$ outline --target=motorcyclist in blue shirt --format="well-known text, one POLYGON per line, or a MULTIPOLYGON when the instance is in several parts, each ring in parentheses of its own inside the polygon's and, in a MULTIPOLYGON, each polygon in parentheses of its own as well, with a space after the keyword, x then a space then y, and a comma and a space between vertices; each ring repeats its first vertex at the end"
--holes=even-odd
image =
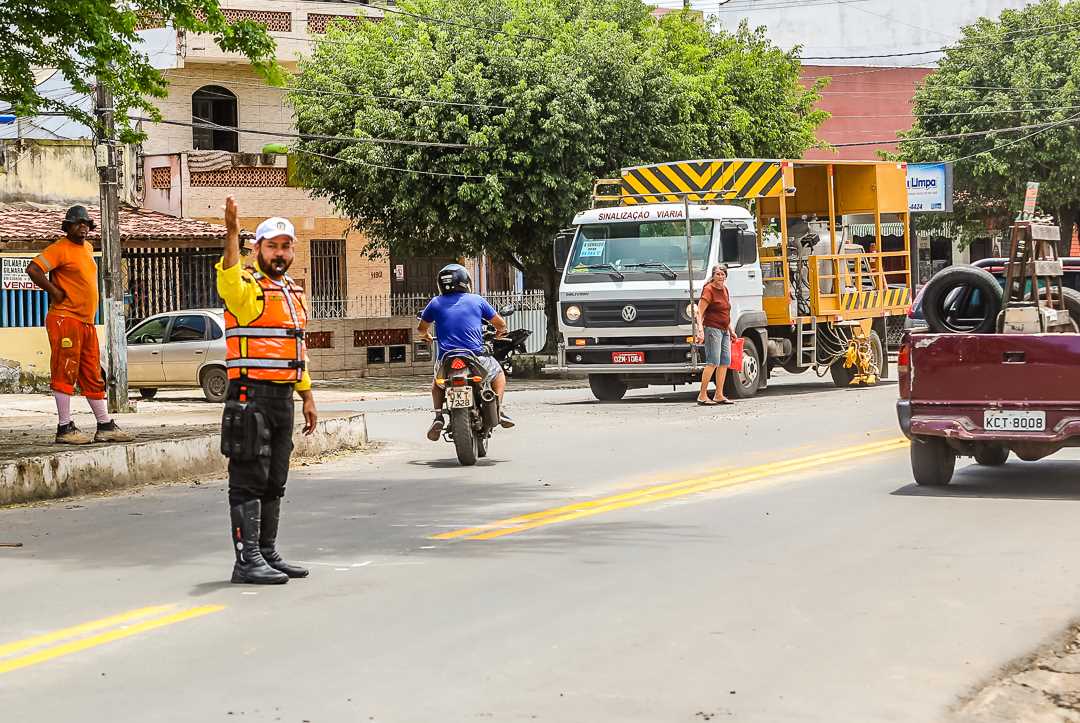
MULTIPOLYGON (((422 338, 431 341, 431 328, 434 324, 438 350, 435 366, 435 376, 438 377, 442 359, 449 351, 465 350, 477 355, 485 370, 492 389, 499 398, 500 408, 500 423, 503 428, 512 428, 515 423, 501 408, 506 385, 506 377, 499 363, 484 351, 483 324, 486 320, 494 326, 497 338, 507 334, 507 323, 483 297, 470 293, 471 279, 466 269, 458 264, 448 264, 438 274, 439 296, 434 297, 422 312, 417 331, 422 338)), ((433 381, 432 394, 435 417, 427 435, 429 440, 438 442, 446 423, 443 410, 445 394, 443 388, 433 381)))

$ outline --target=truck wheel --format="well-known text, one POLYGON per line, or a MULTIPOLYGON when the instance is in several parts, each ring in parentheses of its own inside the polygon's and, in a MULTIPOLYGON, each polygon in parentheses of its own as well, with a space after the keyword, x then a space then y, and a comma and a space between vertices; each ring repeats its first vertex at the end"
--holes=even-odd
POLYGON ((142 398, 148 400, 153 399, 156 395, 159 389, 153 388, 147 388, 143 387, 138 390, 142 398))
POLYGON ((749 337, 743 337, 744 345, 742 370, 730 369, 724 384, 724 391, 725 395, 735 399, 744 399, 752 397, 756 394, 761 384, 763 369, 759 353, 757 347, 749 337))
POLYGON ((955 466, 956 455, 943 439, 935 437, 916 437, 912 439, 910 450, 910 456, 913 475, 916 483, 922 486, 943 486, 949 484, 952 478, 955 466))
MULTIPOLYGON (((844 367, 844 359, 839 359, 831 365, 830 372, 835 385, 839 387, 846 387, 851 385, 857 374, 856 367, 844 367)), ((869 336, 872 354, 880 375, 885 370, 886 358, 883 345, 880 337, 876 331, 872 330, 869 336)))
POLYGON ((611 375, 601 375, 588 375, 590 388, 595 398, 600 401, 609 402, 619 401, 624 397, 627 391, 627 386, 622 380, 615 376, 611 375))
POLYGON ((975 446, 974 457, 977 463, 984 466, 1000 466, 1005 464, 1009 458, 1010 452, 1008 448, 1001 445, 989 444, 978 444, 975 446))

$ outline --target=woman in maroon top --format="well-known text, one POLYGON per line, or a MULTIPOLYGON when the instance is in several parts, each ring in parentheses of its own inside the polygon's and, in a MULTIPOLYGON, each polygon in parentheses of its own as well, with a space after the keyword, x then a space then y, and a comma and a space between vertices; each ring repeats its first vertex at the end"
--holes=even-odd
POLYGON ((723 395, 723 387, 731 358, 730 347, 734 332, 731 323, 731 306, 729 293, 726 287, 727 269, 723 264, 718 264, 713 267, 712 279, 705 287, 696 310, 697 324, 696 343, 705 345, 706 365, 702 374, 700 391, 697 400, 698 405, 734 404, 723 395), (715 373, 716 389, 713 400, 708 397, 708 385, 715 373))

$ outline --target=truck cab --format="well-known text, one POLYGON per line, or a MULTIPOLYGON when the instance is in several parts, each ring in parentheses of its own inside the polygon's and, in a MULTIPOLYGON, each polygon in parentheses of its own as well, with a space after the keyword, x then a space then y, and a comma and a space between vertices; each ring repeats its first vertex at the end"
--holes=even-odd
MULTIPOLYGON (((699 352, 694 346, 694 307, 716 264, 726 264, 729 274, 727 282, 732 304, 732 322, 738 333, 765 329, 766 319, 762 307, 763 288, 753 216, 745 209, 736 205, 690 204, 689 239, 684 204, 642 204, 631 208, 598 208, 577 213, 568 246, 556 252, 563 260, 559 299, 559 366, 563 372, 588 376, 595 395, 602 400, 620 399, 628 389, 655 384, 684 384, 700 373, 699 352)), ((734 381, 737 396, 750 396, 762 381, 761 347, 744 352, 745 363, 734 381)))
POLYGON ((704 350, 695 345, 694 309, 716 263, 727 265, 733 325, 742 345, 742 362, 726 376, 724 395, 738 399, 749 397, 764 387, 774 366, 796 374, 813 368, 842 387, 876 383, 889 369, 884 347, 887 318, 906 314, 910 303, 910 259, 907 232, 895 248, 883 248, 882 223, 891 222, 909 228, 904 164, 873 161, 800 161, 749 159, 717 159, 672 162, 622 169, 619 179, 597 179, 593 192, 593 207, 574 216, 573 229, 555 238, 555 265, 561 274, 558 309, 560 338, 557 363, 546 371, 588 377, 594 395, 603 402, 621 399, 627 390, 655 384, 675 385, 694 381, 703 370, 704 350), (852 225, 873 221, 876 249, 869 253, 859 244, 845 243, 852 225), (618 188, 614 195, 599 192, 605 186, 618 188))

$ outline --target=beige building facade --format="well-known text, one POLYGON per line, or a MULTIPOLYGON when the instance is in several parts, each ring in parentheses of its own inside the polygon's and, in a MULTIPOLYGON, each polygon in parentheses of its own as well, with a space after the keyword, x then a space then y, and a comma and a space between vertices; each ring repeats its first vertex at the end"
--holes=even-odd
MULTIPOLYGON (((241 54, 223 53, 209 37, 180 33, 176 37, 176 62, 166 72, 170 95, 158 105, 165 123, 144 123, 148 139, 142 146, 143 206, 150 210, 207 221, 222 222, 224 198, 232 194, 240 205, 242 227, 251 231, 268 216, 283 216, 295 223, 299 244, 292 274, 305 288, 316 312, 335 316, 345 313, 342 300, 390 294, 389 260, 371 260, 362 252, 366 240, 323 199, 317 199, 291 181, 289 155, 261 152, 270 144, 291 145, 295 140, 288 135, 295 132, 292 110, 285 101, 285 90, 268 85, 241 54), (209 121, 215 130, 184 125, 209 121)), ((338 18, 360 23, 381 20, 381 11, 363 5, 329 2, 225 0, 223 10, 231 20, 249 19, 265 24, 278 43, 278 59, 287 71, 296 72, 298 56, 309 53, 328 23, 338 18)))

